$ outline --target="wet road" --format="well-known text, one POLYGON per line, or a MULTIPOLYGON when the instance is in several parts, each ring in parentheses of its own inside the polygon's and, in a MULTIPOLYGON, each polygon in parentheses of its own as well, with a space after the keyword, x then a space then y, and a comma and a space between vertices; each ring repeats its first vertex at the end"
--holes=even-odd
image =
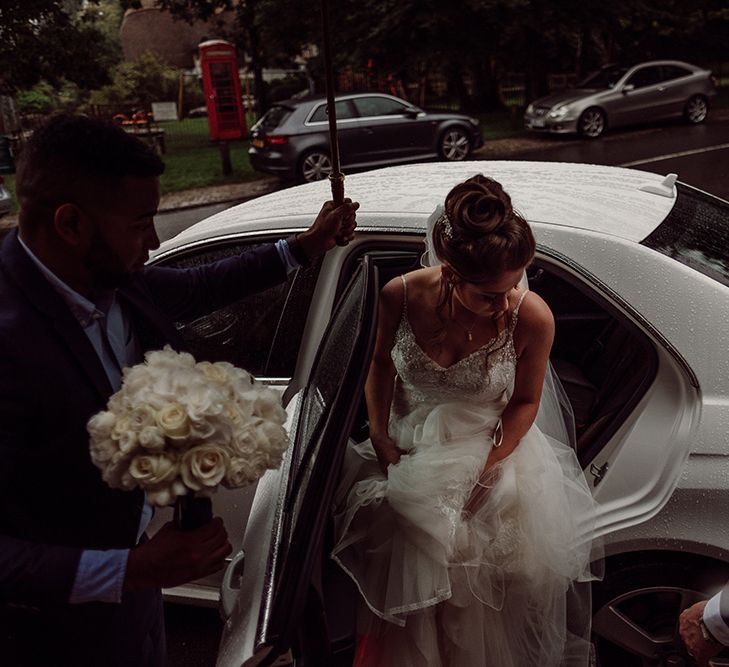
POLYGON ((652 125, 647 127, 609 132, 603 138, 593 141, 537 135, 540 145, 538 149, 513 154, 512 159, 546 161, 579 162, 630 167, 661 174, 677 173, 679 180, 716 195, 729 200, 729 111, 721 109, 709 117, 706 123, 696 126, 685 125, 679 121, 652 125))

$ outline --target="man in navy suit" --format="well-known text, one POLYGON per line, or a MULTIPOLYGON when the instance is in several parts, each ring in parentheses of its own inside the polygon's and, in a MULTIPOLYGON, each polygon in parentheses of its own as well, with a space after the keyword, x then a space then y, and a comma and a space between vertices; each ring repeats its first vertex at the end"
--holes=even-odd
POLYGON ((160 589, 184 583, 220 570, 231 548, 220 518, 187 533, 168 524, 149 540, 143 533, 152 513, 141 491, 110 490, 90 460, 86 424, 120 386, 122 369, 143 360, 144 352, 168 344, 183 348, 173 322, 198 315, 285 280, 287 272, 353 237, 357 204, 349 201, 339 207, 327 202, 308 231, 241 255, 189 270, 145 267, 149 252, 159 245, 153 222, 159 200, 159 177, 165 166, 151 150, 119 128, 85 117, 60 115, 38 128, 21 155, 16 182, 20 204, 19 229, 10 233, 0 249, 0 663, 14 665, 164 665, 166 658, 160 589))

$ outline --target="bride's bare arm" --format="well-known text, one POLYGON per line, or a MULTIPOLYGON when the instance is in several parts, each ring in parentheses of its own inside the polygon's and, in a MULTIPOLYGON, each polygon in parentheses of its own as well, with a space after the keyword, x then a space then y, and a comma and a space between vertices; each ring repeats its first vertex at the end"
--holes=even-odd
POLYGON ((485 464, 479 484, 474 490, 463 509, 468 512, 472 512, 484 502, 490 486, 497 476, 494 467, 513 452, 522 438, 533 424, 537 414, 550 351, 554 338, 554 319, 548 305, 537 295, 531 292, 525 299, 520 311, 514 342, 518 357, 513 394, 503 412, 501 420, 501 445, 492 449, 485 464))
POLYGON ((385 472, 389 463, 396 463, 401 455, 395 443, 389 436, 388 425, 393 392, 393 385, 396 372, 390 355, 401 316, 403 307, 404 289, 401 278, 397 277, 386 284, 380 292, 377 333, 374 351, 365 386, 365 395, 368 413, 370 437, 381 467, 385 472))

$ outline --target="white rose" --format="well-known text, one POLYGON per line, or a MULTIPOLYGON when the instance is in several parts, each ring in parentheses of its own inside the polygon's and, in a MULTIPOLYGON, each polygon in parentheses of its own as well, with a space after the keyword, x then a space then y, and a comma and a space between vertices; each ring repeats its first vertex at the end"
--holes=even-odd
POLYGON ((172 349, 169 345, 166 345, 163 350, 148 352, 145 356, 146 363, 151 367, 160 369, 169 368, 176 369, 182 367, 192 367, 196 364, 194 358, 189 353, 178 353, 172 349))
POLYGON ((194 421, 202 421, 210 417, 222 414, 224 409, 224 398, 223 393, 217 390, 217 385, 208 385, 195 388, 196 390, 190 391, 186 398, 186 405, 189 416, 194 421))
POLYGON ((230 461, 229 465, 222 482, 225 487, 230 489, 239 488, 257 479, 255 471, 246 459, 242 457, 233 457, 230 461))
POLYGON ((124 454, 129 454, 136 449, 138 442, 136 433, 132 430, 132 421, 127 415, 118 417, 111 433, 111 439, 117 441, 120 451, 124 454))
POLYGON ((205 378, 209 381, 223 384, 229 382, 229 375, 226 367, 222 362, 212 363, 205 361, 201 361, 196 365, 197 369, 201 371, 205 378))
POLYGON ((165 440, 163 431, 155 425, 150 425, 143 428, 138 435, 139 444, 146 450, 157 451, 164 449, 165 445, 165 440))
POLYGON ((156 420, 156 417, 154 408, 148 404, 143 403, 134 407, 130 413, 129 417, 133 428, 135 431, 140 432, 146 428, 155 424, 156 420))
POLYGON ((175 456, 164 452, 157 454, 152 454, 138 455, 131 459, 129 467, 129 474, 138 484, 144 488, 157 486, 170 482, 178 475, 179 465, 175 456))
POLYGON ((181 474, 184 484, 191 490, 196 491, 217 486, 225 474, 229 460, 229 456, 223 447, 217 445, 209 444, 190 448, 183 456, 181 462, 181 474))
POLYGON ((264 419, 281 424, 286 421, 286 413, 281 404, 280 396, 275 392, 269 389, 262 389, 255 403, 255 414, 264 419))
POLYGON ((172 402, 164 406, 157 412, 156 417, 157 424, 163 431, 165 436, 173 440, 182 440, 188 437, 190 433, 190 421, 187 413, 185 409, 180 403, 172 402))
POLYGON ((129 474, 129 460, 127 456, 120 452, 116 452, 106 466, 102 472, 102 477, 107 484, 113 488, 122 488, 128 490, 136 487, 136 482, 133 477, 129 474))
POLYGON ((106 463, 111 461, 112 457, 119 452, 118 442, 109 438, 107 439, 99 439, 93 438, 90 443, 90 453, 92 462, 99 468, 104 468, 106 463))
POLYGON ((110 438, 114 426, 116 421, 116 417, 112 412, 106 411, 102 411, 91 417, 87 425, 87 430, 91 438, 95 440, 101 440, 110 438))
POLYGON ((150 489, 145 490, 147 499, 150 503, 159 507, 169 506, 174 503, 177 497, 187 494, 187 489, 179 479, 175 479, 171 483, 150 489))

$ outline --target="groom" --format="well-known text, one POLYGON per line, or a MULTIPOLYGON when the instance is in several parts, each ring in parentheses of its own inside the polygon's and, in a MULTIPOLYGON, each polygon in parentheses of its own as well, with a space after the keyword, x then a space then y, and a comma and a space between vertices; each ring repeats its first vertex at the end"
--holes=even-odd
POLYGON ((153 223, 159 200, 159 177, 165 166, 149 148, 117 127, 85 117, 60 114, 37 129, 20 157, 16 184, 20 203, 19 228, 7 235, 0 253, 0 663, 12 665, 106 665, 162 666, 166 662, 161 590, 219 571, 231 549, 220 518, 196 530, 182 533, 169 523, 150 539, 144 533, 152 512, 141 491, 110 490, 90 460, 86 423, 119 387, 123 368, 142 361, 144 352, 167 345, 184 347, 174 325, 286 280, 287 272, 353 237, 357 204, 348 201, 339 207, 327 202, 310 228, 301 234, 219 262, 186 270, 144 266, 150 251, 160 246, 153 223))

